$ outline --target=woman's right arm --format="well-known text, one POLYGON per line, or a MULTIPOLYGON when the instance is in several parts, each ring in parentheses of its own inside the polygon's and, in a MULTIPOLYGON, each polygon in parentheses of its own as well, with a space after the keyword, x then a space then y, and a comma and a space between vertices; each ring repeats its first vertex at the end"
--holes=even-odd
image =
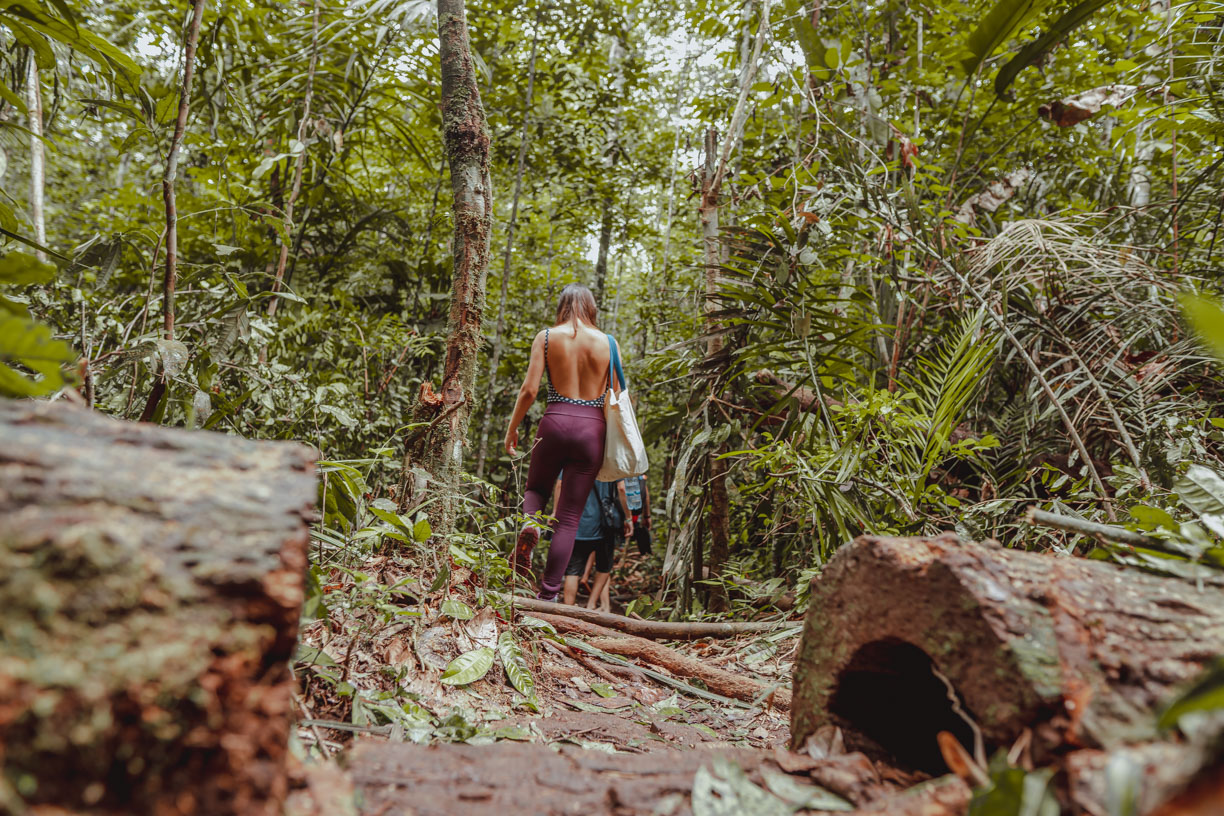
POLYGON ((543 331, 534 338, 531 350, 528 368, 518 394, 504 442, 505 449, 511 456, 515 455, 518 442, 518 428, 537 396, 544 369, 543 331))

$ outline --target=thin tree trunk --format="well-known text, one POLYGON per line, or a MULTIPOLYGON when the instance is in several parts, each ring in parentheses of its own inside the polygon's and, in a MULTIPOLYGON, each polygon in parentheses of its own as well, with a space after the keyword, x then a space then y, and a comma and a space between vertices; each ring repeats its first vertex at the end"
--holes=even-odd
MULTIPOLYGON (((598 251, 595 273, 595 296, 597 304, 602 308, 603 304, 607 272, 607 263, 611 237, 613 215, 612 210, 613 200, 609 194, 603 198, 598 251)), ((615 166, 614 159, 611 166, 615 166)))
POLYGON ((488 391, 485 401, 475 473, 478 478, 482 478, 487 455, 493 404, 498 393, 498 368, 501 358, 505 325, 505 309, 508 296, 508 284, 510 277, 512 252, 516 228, 518 208, 524 172, 532 108, 540 16, 538 10, 531 48, 524 112, 517 158, 515 183, 504 251, 497 320, 489 368, 488 391))
POLYGON ((693 57, 690 55, 686 57, 672 110, 671 120, 675 129, 672 151, 670 157, 670 173, 666 198, 666 218, 663 226, 664 240, 662 252, 661 275, 664 287, 669 287, 668 274, 670 247, 674 210, 674 195, 678 166, 677 158, 679 154, 681 129, 678 123, 681 105, 688 83, 693 57))
MULTIPOLYGON (((295 203, 300 193, 306 155, 306 133, 311 112, 314 90, 314 81, 318 59, 318 48, 320 1, 315 0, 313 10, 311 53, 308 68, 302 113, 297 132, 297 140, 302 147, 295 158, 293 177, 289 197, 285 206, 285 221, 290 232, 294 229, 293 219, 295 203)), ((268 306, 268 317, 275 317, 279 300, 277 294, 281 287, 289 252, 289 241, 282 241, 268 306)), ((265 357, 266 348, 260 351, 261 362, 265 357)))
MULTIPOLYGON (((732 152, 740 143, 746 116, 746 103, 749 90, 755 78, 766 31, 768 30, 771 0, 764 0, 761 9, 762 18, 747 65, 741 72, 739 92, 728 132, 716 157, 718 134, 714 128, 708 129, 705 138, 705 160, 703 170, 699 211, 706 269, 707 359, 712 360, 722 352, 721 322, 713 315, 718 307, 716 299, 720 286, 722 255, 719 239, 719 195, 732 152)), ((729 555, 730 531, 729 514, 730 504, 727 492, 727 462, 720 457, 725 448, 721 446, 709 453, 709 548, 708 571, 710 579, 719 576, 729 555)), ((726 609, 727 599, 720 586, 711 591, 707 607, 714 611, 726 609)))
MULTIPOLYGON (((44 153, 42 139, 43 118, 39 70, 32 51, 29 55, 29 64, 27 78, 27 101, 30 135, 30 182, 31 188, 30 205, 34 239, 41 247, 46 245, 44 202, 45 181, 44 162, 44 153)), ((46 261, 45 253, 36 249, 35 254, 39 261, 46 261)))
POLYGON ((165 340, 174 340, 175 307, 174 296, 177 283, 177 224, 178 218, 175 193, 175 185, 181 145, 190 111, 191 92, 196 51, 201 23, 207 0, 193 0, 193 12, 186 39, 180 97, 176 122, 166 159, 162 183, 166 226, 166 245, 165 270, 163 284, 163 329, 165 340))
MULTIPOLYGON (((175 319, 175 293, 177 282, 177 224, 178 218, 175 193, 175 185, 181 145, 189 116, 194 65, 201 23, 207 0, 193 0, 193 11, 184 46, 184 65, 181 83, 179 104, 175 127, 166 157, 162 183, 166 227, 165 242, 165 262, 163 282, 163 336, 166 341, 174 341, 175 319)), ((154 417, 168 385, 163 362, 163 371, 156 381, 141 416, 141 421, 150 421, 154 417)))
POLYGON ((419 449, 420 462, 429 474, 439 500, 433 518, 434 531, 444 537, 453 527, 463 449, 468 426, 481 338, 492 219, 492 187, 489 157, 490 139, 471 52, 463 0, 438 0, 438 27, 440 44, 442 125, 450 171, 455 229, 452 244, 454 267, 446 356, 440 393, 435 394, 428 380, 422 387, 414 413, 416 421, 428 423, 418 447, 411 439, 405 451, 406 475, 419 449))

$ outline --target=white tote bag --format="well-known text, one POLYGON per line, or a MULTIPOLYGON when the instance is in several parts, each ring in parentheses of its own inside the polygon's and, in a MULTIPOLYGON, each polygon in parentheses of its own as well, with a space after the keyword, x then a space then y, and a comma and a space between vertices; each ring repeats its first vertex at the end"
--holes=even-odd
POLYGON ((609 388, 605 397, 604 410, 606 422, 606 436, 604 460, 596 480, 609 482, 644 474, 648 468, 647 456, 619 361, 615 340, 609 335, 610 355, 609 388), (622 390, 617 394, 613 372, 617 374, 622 390))

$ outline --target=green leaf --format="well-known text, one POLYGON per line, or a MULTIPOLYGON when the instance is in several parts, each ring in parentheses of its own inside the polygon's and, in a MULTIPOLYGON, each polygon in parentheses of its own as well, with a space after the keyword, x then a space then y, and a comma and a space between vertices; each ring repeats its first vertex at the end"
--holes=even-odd
POLYGON ((767 786, 771 792, 797 809, 827 811, 851 811, 855 809, 853 804, 841 797, 821 787, 799 782, 791 775, 763 768, 762 772, 767 786))
POLYGON ((1185 475, 1175 482, 1174 488, 1185 504, 1200 515, 1209 514, 1216 515, 1224 514, 1224 475, 1210 468, 1198 464, 1190 466, 1185 475))
POLYGON ((996 96, 1003 97, 1011 84, 1024 68, 1037 62, 1043 54, 1056 44, 1066 38, 1072 31, 1085 23, 1094 13, 1107 4, 1111 0, 1085 0, 1070 9, 1057 19, 1044 34, 1024 48, 1003 66, 996 78, 995 85, 996 96))
POLYGON ((1224 659, 1218 661, 1198 679, 1195 684, 1172 703, 1160 717, 1159 724, 1161 728, 1169 728, 1175 726, 1182 716, 1194 712, 1224 710, 1224 659))
POLYGON ((611 685, 604 683, 595 682, 589 684, 591 690, 601 697, 606 698, 610 698, 615 697, 617 693, 611 685))
POLYGON ((1005 753, 1001 752, 991 761, 990 784, 976 792, 970 804, 969 816, 1059 816, 1059 805, 1050 788, 1053 769, 1043 769, 1028 773, 1022 768, 1007 766, 1005 753))
POLYGON ((432 529, 427 519, 423 518, 416 522, 412 529, 412 536, 416 542, 421 543, 427 542, 432 533, 432 529))
POLYGON ((32 255, 15 251, 7 254, 0 259, 0 284, 26 285, 47 283, 54 278, 57 269, 52 265, 41 261, 32 255))
POLYGON ((971 55, 962 60, 961 64, 967 74, 973 76, 980 64, 1013 35, 1016 30, 1047 5, 1047 0, 999 0, 967 39, 966 46, 971 55))
POLYGON ((66 383, 60 366, 73 362, 76 356, 69 345, 52 337, 51 330, 46 326, 17 315, 0 315, 0 395, 14 397, 33 397, 54 393, 66 383), (38 379, 32 379, 10 366, 17 363, 42 376, 38 379))
POLYGON ((746 813, 755 816, 790 816, 794 809, 790 804, 753 783, 739 766, 721 756, 713 760, 713 770, 705 766, 700 767, 695 775, 691 797, 692 816, 739 816, 746 813))
POLYGON ((1206 348, 1220 360, 1224 362, 1224 307, 1206 298, 1187 294, 1179 298, 1183 314, 1206 348))
POLYGON ((467 685, 484 677, 491 668, 494 662, 494 650, 489 647, 482 647, 462 654, 449 663, 439 680, 443 684, 455 686, 467 685))
POLYGON ((529 669, 512 632, 508 630, 501 633, 498 639, 498 650, 507 675, 513 687, 528 700, 534 700, 535 696, 534 679, 529 669))
POLYGON ((1169 513, 1162 509, 1145 505, 1136 505, 1130 509, 1130 513, 1141 529, 1149 531, 1161 527, 1171 530, 1177 530, 1177 523, 1169 513))
POLYGON ((457 599, 447 598, 441 605, 441 614, 445 615, 455 620, 465 621, 473 618, 475 614, 474 610, 467 604, 457 599))

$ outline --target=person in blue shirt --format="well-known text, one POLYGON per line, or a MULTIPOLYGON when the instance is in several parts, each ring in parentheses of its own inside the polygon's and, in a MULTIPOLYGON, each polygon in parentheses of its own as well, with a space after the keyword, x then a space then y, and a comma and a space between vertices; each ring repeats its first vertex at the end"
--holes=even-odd
POLYGON ((633 522, 633 537, 638 546, 639 552, 643 555, 648 555, 652 552, 650 499, 646 475, 628 478, 623 481, 627 502, 627 506, 633 522))
POLYGON ((595 579, 587 604, 587 608, 594 608, 601 599, 604 611, 610 611, 606 590, 612 568, 615 543, 619 537, 632 535, 633 525, 623 482, 596 482, 588 496, 580 518, 573 551, 566 568, 562 592, 563 603, 573 604, 576 600, 579 581, 590 556, 595 556, 595 579), (605 509, 605 504, 613 517, 605 509))

